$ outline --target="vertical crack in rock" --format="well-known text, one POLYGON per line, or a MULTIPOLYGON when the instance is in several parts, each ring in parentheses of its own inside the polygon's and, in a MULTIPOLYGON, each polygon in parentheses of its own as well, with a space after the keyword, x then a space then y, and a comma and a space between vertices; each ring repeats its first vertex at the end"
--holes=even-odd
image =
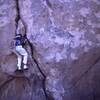
POLYGON ((19 4, 19 0, 16 0, 16 13, 17 13, 15 21, 16 21, 16 30, 18 26, 18 22, 20 19, 20 15, 19 4))
POLYGON ((46 100, 48 100, 49 97, 48 96, 46 92, 46 88, 45 84, 46 80, 46 76, 42 71, 36 59, 34 58, 33 53, 34 48, 30 41, 27 39, 29 45, 31 49, 31 55, 33 60, 37 66, 38 70, 39 70, 43 77, 43 82, 42 80, 43 84, 42 82, 43 86, 43 89, 45 94, 46 100))
POLYGON ((52 9, 52 6, 49 0, 44 0, 50 9, 51 7, 52 9))
MULTIPOLYGON (((34 63, 35 61, 35 65, 36 64, 38 69, 42 75, 43 78, 42 83, 43 87, 41 88, 43 88, 46 100, 50 100, 46 92, 46 88, 45 84, 46 78, 45 74, 43 73, 36 59, 34 58, 33 53, 34 48, 33 47, 32 43, 28 40, 27 36, 26 36, 28 43, 29 46, 31 50, 31 57, 33 61, 34 63)), ((16 22, 16 31, 18 26, 18 21, 20 20, 24 21, 21 19, 20 13, 19 2, 19 0, 16 0, 16 7, 17 15, 15 20, 16 22)), ((26 31, 27 28, 25 24, 26 23, 23 23, 25 28, 25 36, 26 34, 26 33, 27 29, 26 31)), ((49 2, 48 4, 50 5, 49 2)), ((34 67, 34 66, 33 65, 33 67, 34 67)))

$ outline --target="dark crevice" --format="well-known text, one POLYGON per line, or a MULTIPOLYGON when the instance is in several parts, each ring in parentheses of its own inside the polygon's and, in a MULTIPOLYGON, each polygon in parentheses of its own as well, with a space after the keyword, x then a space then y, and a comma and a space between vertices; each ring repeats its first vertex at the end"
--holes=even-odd
POLYGON ((47 5, 51 8, 52 8, 52 5, 49 0, 45 0, 47 5))
POLYGON ((18 26, 18 22, 20 19, 20 13, 19 4, 19 0, 16 0, 16 13, 17 13, 15 21, 16 23, 16 30, 18 26))
POLYGON ((37 66, 40 72, 44 78, 46 78, 45 74, 44 74, 38 64, 37 60, 33 57, 34 53, 33 52, 34 48, 31 42, 27 39, 29 46, 30 46, 32 58, 35 63, 37 66))
POLYGON ((46 81, 46 76, 41 69, 39 65, 37 60, 34 58, 33 53, 34 48, 31 42, 27 39, 29 45, 31 49, 31 54, 32 58, 36 65, 41 74, 42 74, 43 78, 42 82, 43 88, 45 94, 46 100, 50 100, 48 95, 47 95, 45 83, 46 81))

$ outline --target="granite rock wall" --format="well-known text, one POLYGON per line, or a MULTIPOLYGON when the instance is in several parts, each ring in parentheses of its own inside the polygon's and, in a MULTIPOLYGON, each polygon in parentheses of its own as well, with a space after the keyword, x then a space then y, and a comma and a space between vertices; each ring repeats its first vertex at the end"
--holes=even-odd
POLYGON ((99 100, 100 98, 100 90, 99 92, 100 84, 99 86, 100 80, 99 68, 100 64, 100 0, 1 0, 0 3, 0 62, 0 100, 99 100), (15 53, 12 49, 12 42, 18 28, 22 34, 26 34, 28 41, 25 47, 29 55, 28 64, 29 70, 22 73, 15 73, 17 61, 17 57, 15 53), (18 23, 19 19, 22 23, 22 26, 18 23))

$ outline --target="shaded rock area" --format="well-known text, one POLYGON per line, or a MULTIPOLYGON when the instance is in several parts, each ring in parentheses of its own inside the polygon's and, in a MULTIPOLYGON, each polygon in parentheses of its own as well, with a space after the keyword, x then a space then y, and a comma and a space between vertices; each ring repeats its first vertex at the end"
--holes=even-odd
POLYGON ((99 72, 100 68, 100 0, 0 0, 0 100, 100 100, 100 76, 99 72), (18 72, 16 73, 15 71, 17 67, 17 57, 13 47, 13 39, 15 35, 18 28, 21 34, 26 34, 28 41, 25 47, 29 55, 28 63, 29 71, 18 72), (22 23, 22 26, 18 23, 19 19, 22 23))

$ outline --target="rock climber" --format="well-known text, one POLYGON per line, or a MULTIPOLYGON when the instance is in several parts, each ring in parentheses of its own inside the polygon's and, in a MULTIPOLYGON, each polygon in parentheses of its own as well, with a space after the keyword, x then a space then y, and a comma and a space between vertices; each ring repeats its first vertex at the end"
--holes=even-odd
POLYGON ((25 37, 24 37, 20 34, 16 34, 15 41, 15 48, 18 54, 17 57, 18 55, 18 60, 17 67, 18 69, 16 70, 22 70, 22 66, 23 64, 23 69, 28 69, 27 65, 28 55, 28 54, 24 47, 26 41, 25 37))
POLYGON ((27 39, 25 35, 25 28, 21 20, 18 21, 18 26, 16 32, 16 37, 14 38, 15 40, 15 49, 18 54, 16 55, 18 56, 17 61, 18 59, 17 66, 17 70, 22 70, 22 65, 23 67, 23 69, 28 69, 27 65, 28 55, 28 54, 25 48, 24 47, 26 43, 27 39))

